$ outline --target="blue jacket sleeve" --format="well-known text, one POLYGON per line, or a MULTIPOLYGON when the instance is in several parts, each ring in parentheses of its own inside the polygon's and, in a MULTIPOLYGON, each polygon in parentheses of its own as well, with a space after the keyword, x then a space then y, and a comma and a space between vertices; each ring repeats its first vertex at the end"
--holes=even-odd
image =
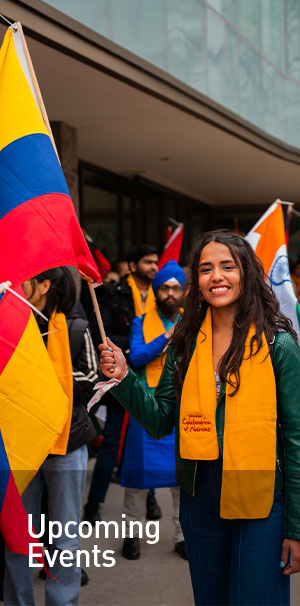
POLYGON ((168 340, 165 336, 164 333, 150 342, 146 344, 144 340, 143 329, 143 324, 144 316, 141 316, 134 319, 131 325, 129 344, 130 349, 129 360, 130 363, 135 369, 143 366, 152 360, 158 357, 162 352, 168 340))

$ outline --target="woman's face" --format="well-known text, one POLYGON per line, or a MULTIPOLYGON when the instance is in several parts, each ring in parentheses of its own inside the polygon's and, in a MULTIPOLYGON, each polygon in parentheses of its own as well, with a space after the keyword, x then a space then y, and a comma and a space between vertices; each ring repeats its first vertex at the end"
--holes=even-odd
POLYGON ((201 253, 198 272, 199 280, 199 288, 204 298, 211 307, 219 308, 226 307, 230 308, 236 305, 241 293, 241 276, 240 269, 234 260, 229 249, 226 245, 216 242, 211 242, 203 248, 201 253))
POLYGON ((48 279, 43 281, 44 282, 39 283, 34 279, 24 282, 22 286, 27 300, 39 310, 42 311, 46 305, 47 297, 47 293, 50 287, 50 282, 48 279))

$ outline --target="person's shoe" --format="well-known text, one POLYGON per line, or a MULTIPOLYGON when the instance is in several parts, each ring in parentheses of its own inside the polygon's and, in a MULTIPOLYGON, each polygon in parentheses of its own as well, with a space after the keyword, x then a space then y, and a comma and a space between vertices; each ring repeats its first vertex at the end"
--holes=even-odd
POLYGON ((89 581, 89 578, 87 574, 83 568, 81 568, 81 586, 82 586, 86 585, 89 581))
POLYGON ((184 540, 176 543, 175 544, 174 549, 176 553, 178 553, 183 559, 187 560, 188 559, 185 542, 184 540))
POLYGON ((98 501, 90 500, 89 500, 84 507, 83 521, 84 520, 89 522, 94 526, 96 521, 101 521, 101 517, 99 512, 100 506, 98 501))
POLYGON ((139 559, 140 555, 140 543, 139 538, 135 537, 131 538, 127 537, 124 540, 122 550, 122 556, 127 559, 132 560, 139 559))
POLYGON ((155 494, 151 492, 148 492, 146 506, 146 519, 149 520, 158 520, 162 517, 162 513, 161 509, 156 500, 155 494))

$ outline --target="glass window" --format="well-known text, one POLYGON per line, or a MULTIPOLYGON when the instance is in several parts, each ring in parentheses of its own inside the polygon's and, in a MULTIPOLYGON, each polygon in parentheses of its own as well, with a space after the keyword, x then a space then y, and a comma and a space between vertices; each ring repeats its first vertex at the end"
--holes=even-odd
POLYGON ((88 0, 88 2, 82 2, 82 0, 45 0, 45 2, 81 23, 106 37, 110 37, 110 0, 88 0))
POLYGON ((237 5, 236 0, 207 0, 208 4, 209 4, 229 21, 234 25, 236 25, 237 19, 237 5))
POLYGON ((200 91, 205 93, 207 88, 206 57, 206 50, 205 46, 206 40, 206 25, 205 14, 206 8, 200 0, 191 0, 188 2, 182 2, 182 0, 169 0, 167 5, 168 9, 167 17, 168 33, 168 45, 169 71, 177 78, 185 82, 192 87, 200 91))
POLYGON ((287 133, 287 139, 290 144, 297 147, 300 147, 300 110, 299 112, 300 104, 300 89, 299 85, 287 79, 286 82, 286 107, 288 108, 286 117, 287 133))
POLYGON ((96 172, 86 169, 83 171, 82 190, 82 220, 83 226, 87 232, 92 238, 103 254, 111 261, 119 256, 119 242, 120 236, 118 226, 118 196, 116 192, 105 188, 102 177, 96 172))
POLYGON ((166 13, 165 0, 132 0, 112 0, 113 32, 113 37, 114 41, 137 55, 162 68, 167 70, 166 50, 167 38, 166 33, 166 13))
POLYGON ((208 93, 210 97, 234 111, 238 112, 238 43, 236 35, 226 23, 226 22, 209 9, 208 14, 208 38, 207 42, 208 50, 208 93))
POLYGON ((280 68, 284 68, 284 31, 283 8, 283 0, 263 0, 262 5, 262 51, 265 57, 280 68))
POLYGON ((262 112, 262 82, 261 67, 262 59, 248 44, 240 40, 240 114, 246 119, 262 128, 263 127, 262 112))
POLYGON ((241 33, 257 48, 261 51, 261 0, 238 0, 238 28, 241 33))
POLYGON ((285 115, 286 111, 285 94, 285 78, 272 66, 268 62, 264 61, 263 63, 264 93, 264 129, 269 133, 282 140, 284 140, 286 136, 285 127, 285 115))
POLYGON ((286 71, 293 77, 300 80, 300 4, 299 0, 286 0, 285 5, 286 29, 286 33, 285 37, 286 41, 286 71))

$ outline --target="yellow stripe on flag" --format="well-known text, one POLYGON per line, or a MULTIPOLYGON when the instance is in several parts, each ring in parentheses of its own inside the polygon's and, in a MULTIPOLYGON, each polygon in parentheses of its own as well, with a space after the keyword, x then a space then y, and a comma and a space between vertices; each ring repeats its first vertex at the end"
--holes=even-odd
POLYGON ((19 492, 24 490, 56 442, 65 425, 68 411, 68 399, 60 384, 48 355, 35 319, 32 314, 15 351, 5 368, 0 377, 0 424, 3 438, 8 458, 19 492))
POLYGON ((33 134, 40 133, 48 135, 41 113, 20 63, 15 50, 12 31, 9 29, 6 33, 0 52, 0 117, 1 121, 0 138, 0 150, 15 140, 28 135, 33 134))

